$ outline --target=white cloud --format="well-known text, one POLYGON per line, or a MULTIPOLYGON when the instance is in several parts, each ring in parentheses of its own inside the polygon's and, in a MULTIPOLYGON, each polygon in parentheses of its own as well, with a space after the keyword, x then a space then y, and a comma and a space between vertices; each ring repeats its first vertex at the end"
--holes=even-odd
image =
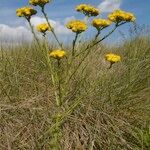
MULTIPOLYGON (((55 29, 55 32, 60 35, 64 35, 72 33, 65 27, 66 26, 60 23, 62 22, 51 20, 49 18, 49 21, 54 29, 55 29)), ((31 22, 33 25, 33 26, 37 26, 36 25, 41 23, 46 22, 45 18, 39 17, 35 16, 37 17, 32 17, 31 22)))
POLYGON ((75 16, 70 16, 72 17, 67 17, 64 19, 64 23, 67 24, 67 22, 72 21, 70 20, 75 20, 76 19, 75 16))
POLYGON ((100 3, 98 7, 101 12, 105 12, 105 13, 114 11, 115 10, 120 8, 121 4, 121 0, 105 0, 101 3, 100 3))
MULTIPOLYGON (((32 39, 32 34, 28 25, 26 21, 26 23, 25 26, 12 27, 8 25, 4 24, 0 24, 0 42, 3 43, 7 42, 8 43, 14 43, 12 42, 18 43, 23 41, 28 42, 30 42, 32 39)), ((56 33, 57 34, 61 36, 62 35, 67 35, 72 33, 61 23, 62 22, 51 20, 49 20, 51 24, 54 28, 56 33)), ((45 22, 45 18, 39 17, 33 17, 31 20, 32 25, 35 26, 38 24, 45 22)), ((39 38, 40 37, 39 35, 41 34, 38 34, 39 38)), ((68 20, 67 17, 66 20, 68 20)))
POLYGON ((4 24, 0 24, 0 42, 18 42, 27 41, 25 42, 31 41, 32 38, 31 33, 28 29, 23 26, 14 27, 10 27, 10 26, 4 24))

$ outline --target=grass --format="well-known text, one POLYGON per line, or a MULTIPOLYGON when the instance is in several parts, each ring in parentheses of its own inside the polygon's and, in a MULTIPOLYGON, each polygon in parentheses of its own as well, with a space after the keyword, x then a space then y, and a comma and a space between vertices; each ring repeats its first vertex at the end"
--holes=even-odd
MULTIPOLYGON (((63 122, 61 137, 61 149, 64 150, 143 150, 149 150, 150 146, 150 100, 149 102, 150 92, 150 41, 149 37, 137 37, 131 40, 126 41, 118 47, 109 47, 103 44, 95 46, 92 51, 73 77, 66 87, 68 91, 63 99, 65 104, 63 109, 67 110, 74 100, 80 105, 76 107, 75 111, 67 111, 66 118, 63 122), (120 54, 122 57, 122 62, 113 65, 112 69, 108 69, 109 66, 103 57, 107 52, 112 52, 120 54)), ((56 116, 54 116, 57 111, 55 103, 54 87, 52 86, 51 75, 49 71, 49 65, 45 56, 47 50, 55 48, 55 45, 49 45, 47 48, 43 42, 41 48, 34 44, 32 45, 25 44, 16 46, 10 45, 6 47, 1 46, 0 57, 0 142, 0 149, 5 150, 27 150, 25 149, 44 150, 51 149, 51 145, 50 140, 52 136, 49 131, 56 116)), ((63 60, 62 71, 66 69, 66 64, 63 60)), ((80 55, 71 70, 77 66, 80 55)), ((86 45, 81 45, 78 49, 83 50, 86 45)), ((61 77, 63 78, 67 76, 67 72, 61 77)), ((67 44, 65 48, 69 47, 67 44)))

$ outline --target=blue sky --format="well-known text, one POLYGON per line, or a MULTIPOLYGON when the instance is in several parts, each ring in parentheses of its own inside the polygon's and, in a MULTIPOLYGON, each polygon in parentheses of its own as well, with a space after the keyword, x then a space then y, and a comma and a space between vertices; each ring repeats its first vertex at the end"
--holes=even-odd
MULTIPOLYGON (((113 7, 118 7, 124 10, 132 12, 136 15, 137 18, 136 23, 140 25, 144 24, 146 25, 150 25, 150 16, 149 18, 150 10, 150 0, 57 0, 52 0, 52 3, 46 5, 46 10, 50 19, 60 22, 57 24, 64 24, 64 20, 66 20, 66 18, 71 17, 79 18, 80 19, 84 17, 83 15, 75 11, 75 6, 81 3, 84 3, 91 4, 97 7, 99 6, 101 9, 100 4, 102 3, 106 4, 108 2, 112 2, 112 7, 113 7), (118 3, 118 5, 116 6, 116 4, 117 2, 118 3)), ((10 28, 22 26, 20 27, 26 27, 25 20, 21 18, 16 17, 16 10, 19 6, 20 7, 24 6, 28 4, 28 0, 0 0, 0 25, 8 25, 10 28)), ((104 11, 108 9, 104 9, 101 15, 102 16, 107 16, 105 15, 109 12, 109 7, 108 10, 108 11, 104 11)), ((124 25, 126 26, 120 29, 124 30, 127 30, 129 26, 130 25, 124 25)), ((38 12, 37 16, 42 17, 42 14, 38 12)))

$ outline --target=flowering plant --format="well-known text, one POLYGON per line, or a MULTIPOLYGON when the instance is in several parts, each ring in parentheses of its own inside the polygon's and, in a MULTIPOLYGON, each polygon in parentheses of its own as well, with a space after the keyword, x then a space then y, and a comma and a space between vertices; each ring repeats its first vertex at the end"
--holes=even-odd
MULTIPOLYGON (((64 48, 64 45, 60 42, 59 38, 56 33, 54 28, 49 21, 47 14, 45 11, 45 7, 51 0, 29 0, 29 4, 35 6, 39 6, 43 15, 45 18, 46 23, 39 24, 36 28, 38 32, 40 32, 44 36, 45 40, 49 30, 52 35, 53 35, 58 45, 58 49, 54 50, 50 50, 46 52, 46 56, 45 57, 50 71, 52 83, 53 82, 55 99, 57 108, 54 121, 54 125, 51 126, 39 139, 43 138, 50 133, 52 134, 51 142, 50 142, 52 149, 56 150, 60 148, 61 128, 68 115, 71 114, 80 103, 82 99, 74 97, 74 98, 68 106, 67 102, 68 101, 67 97, 70 93, 70 89, 69 84, 74 79, 77 72, 79 68, 83 65, 85 60, 89 55, 94 47, 107 38, 120 26, 126 23, 135 21, 135 17, 134 14, 120 10, 116 10, 107 16, 109 18, 103 19, 99 16, 100 10, 93 6, 85 4, 81 4, 76 7, 76 11, 82 13, 86 16, 87 21, 79 20, 72 20, 67 23, 66 27, 74 33, 75 37, 72 42, 71 48, 64 48), (96 34, 91 41, 85 47, 82 51, 78 50, 77 45, 78 40, 80 35, 87 31, 89 25, 96 29, 96 34), (114 25, 114 27, 112 30, 102 37, 101 36, 101 32, 105 29, 114 25), (65 68, 63 65, 64 63, 67 64, 65 68), (92 17, 97 17, 91 20, 92 17), (73 68, 73 72, 71 69, 69 68, 73 68)), ((28 22, 31 28, 34 38, 38 44, 40 48, 44 48, 40 44, 38 37, 35 33, 34 28, 30 21, 31 17, 37 13, 37 11, 31 7, 28 6, 17 9, 16 13, 18 17, 24 17, 28 22)), ((109 69, 116 63, 121 61, 121 56, 111 53, 105 55, 105 60, 111 63, 109 69)))

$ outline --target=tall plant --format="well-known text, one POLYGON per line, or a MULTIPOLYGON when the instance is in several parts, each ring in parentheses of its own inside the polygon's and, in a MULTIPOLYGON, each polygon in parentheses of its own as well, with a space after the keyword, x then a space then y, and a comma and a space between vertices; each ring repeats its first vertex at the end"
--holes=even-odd
MULTIPOLYGON (((76 74, 78 70, 85 60, 89 55, 93 48, 95 46, 107 38, 120 26, 129 22, 135 22, 135 17, 132 13, 126 12, 122 10, 116 10, 110 14, 109 14, 107 19, 103 19, 99 17, 100 11, 96 7, 89 5, 85 4, 81 4, 76 7, 76 11, 80 12, 80 13, 84 14, 88 21, 80 20, 72 20, 67 23, 66 27, 74 33, 75 37, 72 42, 72 48, 68 50, 68 51, 64 49, 64 45, 60 41, 58 36, 55 31, 55 26, 52 26, 51 22, 49 21, 47 13, 45 11, 45 6, 51 1, 47 0, 29 0, 29 4, 35 6, 39 6, 43 15, 45 18, 45 22, 41 24, 38 24, 36 28, 38 32, 39 32, 45 37, 47 34, 47 32, 51 32, 55 39, 58 44, 58 50, 52 50, 48 51, 46 57, 48 65, 50 70, 51 78, 54 88, 55 100, 57 108, 56 113, 54 119, 54 123, 39 139, 44 138, 47 134, 51 133, 51 149, 56 149, 54 150, 60 149, 60 143, 63 123, 66 119, 68 115, 72 113, 79 105, 82 100, 82 97, 72 100, 72 104, 67 107, 67 110, 64 103, 66 102, 65 95, 69 92, 68 89, 69 84, 76 74), (88 45, 81 51, 78 50, 76 46, 79 38, 83 33, 87 31, 89 25, 96 29, 96 34, 88 45), (113 29, 102 37, 101 34, 103 30, 107 28, 114 24, 113 29), (77 58, 79 60, 77 64, 73 69, 71 69, 74 64, 77 58), (67 64, 65 68, 63 65, 64 61, 67 64), (67 76, 62 75, 67 72, 67 76), (94 19, 91 20, 92 16, 94 19)), ((33 25, 31 23, 31 17, 38 12, 30 6, 28 6, 17 9, 17 16, 23 17, 27 20, 29 24, 35 40, 40 45, 38 37, 35 33, 33 25)), ((105 55, 105 59, 110 62, 109 70, 113 65, 113 64, 118 62, 122 59, 119 55, 110 53, 105 55)))

